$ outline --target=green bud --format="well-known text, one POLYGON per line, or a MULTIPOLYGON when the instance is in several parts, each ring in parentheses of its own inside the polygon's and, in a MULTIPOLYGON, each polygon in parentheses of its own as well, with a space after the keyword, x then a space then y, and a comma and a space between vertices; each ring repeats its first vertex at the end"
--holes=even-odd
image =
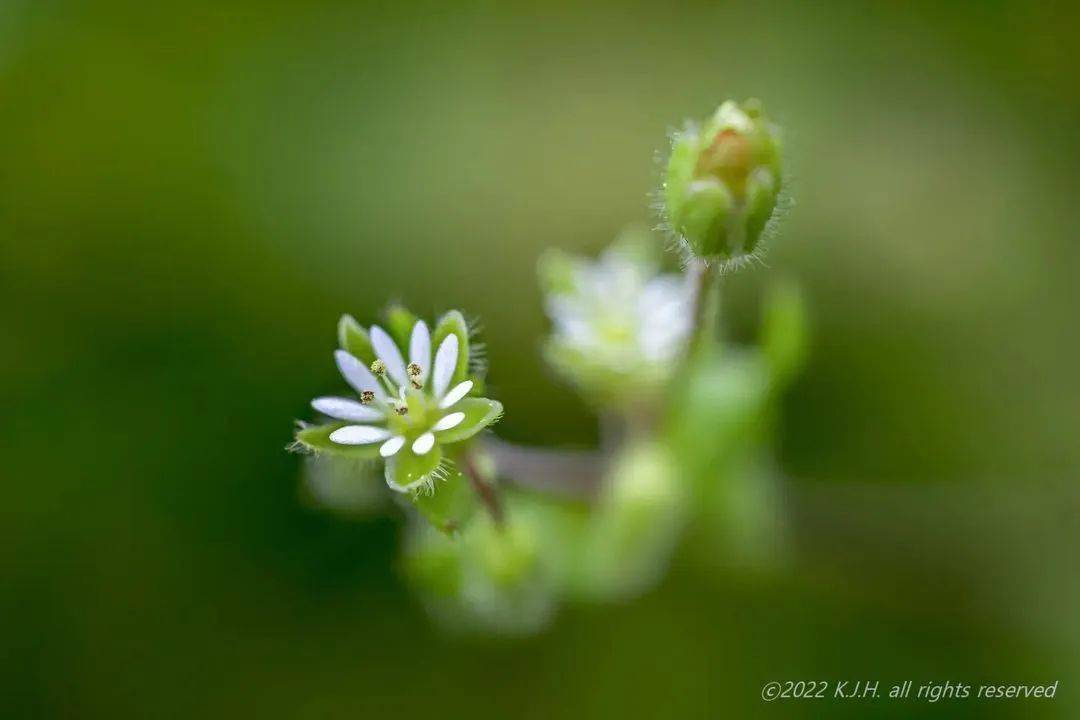
POLYGON ((664 186, 664 205, 669 225, 694 255, 724 260, 737 259, 753 253, 776 208, 781 185, 780 146, 778 130, 765 116, 759 102, 750 99, 741 105, 727 100, 701 128, 692 126, 676 134, 673 140, 664 186))

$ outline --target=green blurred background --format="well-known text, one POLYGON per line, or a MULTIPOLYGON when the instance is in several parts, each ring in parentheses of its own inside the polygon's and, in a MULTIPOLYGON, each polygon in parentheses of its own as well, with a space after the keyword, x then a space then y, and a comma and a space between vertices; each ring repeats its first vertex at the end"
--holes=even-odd
POLYGON ((0 376, 3 462, 0 713, 7 717, 884 717, 1070 718, 1080 716, 1080 530, 1080 356, 1076 168, 1080 153, 1080 15, 1075 4, 987 2, 800 3, 496 3, 192 2, 187 4, 6 0, 0 6, 0 376), (397 574, 397 519, 342 519, 299 500, 299 459, 283 450, 310 397, 339 387, 330 355, 341 311, 369 321, 388 298, 428 313, 459 306, 484 319, 495 392, 508 408, 498 434, 520 442, 586 448, 596 440, 594 422, 570 391, 555 383, 535 352, 544 328, 533 263, 547 245, 594 252, 629 221, 644 220, 666 132, 686 117, 706 115, 722 98, 754 96, 785 126, 794 205, 765 262, 731 279, 725 300, 731 335, 751 340, 762 283, 784 274, 803 282, 814 322, 810 365, 785 399, 779 441, 792 559, 783 571, 765 575, 708 563, 709 547, 686 547, 658 590, 618 607, 566 607, 549 633, 527 640, 453 638, 432 625, 397 574), (1061 683, 1056 700, 976 702, 760 701, 763 682, 794 679, 1061 683))

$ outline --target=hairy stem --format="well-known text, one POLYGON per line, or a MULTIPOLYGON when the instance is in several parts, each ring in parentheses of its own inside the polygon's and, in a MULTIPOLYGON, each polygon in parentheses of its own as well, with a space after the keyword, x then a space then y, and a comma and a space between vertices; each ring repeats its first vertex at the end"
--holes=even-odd
POLYGON ((503 528, 505 516, 500 498, 493 484, 483 477, 483 474, 477 466, 472 450, 467 450, 460 459, 462 472, 469 480, 474 491, 498 528, 503 528))
POLYGON ((719 296, 719 276, 716 264, 695 256, 687 266, 687 272, 692 282, 694 289, 693 324, 690 347, 692 353, 709 344, 715 337, 715 329, 717 321, 717 308, 719 296))

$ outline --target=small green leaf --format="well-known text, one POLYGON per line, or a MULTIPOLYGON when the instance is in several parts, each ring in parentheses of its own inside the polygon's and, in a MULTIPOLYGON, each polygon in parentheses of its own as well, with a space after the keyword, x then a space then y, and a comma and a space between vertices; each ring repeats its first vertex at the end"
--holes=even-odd
POLYGON ((688 375, 673 403, 669 429, 673 456, 680 466, 681 475, 700 489, 706 489, 715 484, 715 480, 729 470, 733 462, 760 447, 767 424, 770 393, 770 376, 768 368, 760 354, 727 352, 722 358, 709 353, 698 357, 688 370, 688 375))
POLYGON ((329 435, 337 429, 350 424, 346 422, 338 422, 324 425, 306 427, 296 432, 296 440, 304 449, 316 453, 325 453, 337 456, 358 459, 370 459, 377 458, 380 442, 362 445, 345 445, 334 443, 329 439, 329 435))
POLYGON ((438 442, 442 444, 456 443, 471 437, 498 420, 503 412, 503 407, 500 402, 484 398, 469 397, 462 400, 453 406, 452 411, 465 413, 465 419, 455 427, 437 434, 438 442))
POLYGON ((351 315, 345 314, 340 319, 338 325, 338 337, 340 347, 359 359, 365 364, 369 364, 375 360, 375 354, 368 333, 351 315))
POLYGON ((436 481, 433 493, 419 492, 411 497, 411 501, 432 525, 444 533, 451 534, 461 529, 477 507, 477 499, 466 478, 459 471, 453 471, 446 479, 436 481))
POLYGON ((799 370, 803 364, 806 352, 808 330, 805 304, 800 288, 794 282, 779 282, 768 290, 763 310, 761 347, 776 383, 783 384, 790 380, 799 370))
POLYGON ((417 320, 416 316, 403 305, 396 304, 389 307, 386 312, 387 324, 387 329, 399 347, 408 349, 412 331, 417 320))
POLYGON ((385 474, 387 483, 392 489, 401 492, 421 489, 421 486, 429 480, 434 480, 432 474, 439 466, 442 459, 441 449, 437 443, 430 451, 423 455, 417 455, 408 447, 404 448, 387 461, 385 474))
POLYGON ((467 379, 469 368, 469 333, 468 326, 463 316, 459 311, 454 310, 448 312, 441 317, 434 332, 432 342, 432 348, 435 352, 446 337, 451 334, 458 335, 459 347, 457 365, 451 382, 451 386, 467 379))

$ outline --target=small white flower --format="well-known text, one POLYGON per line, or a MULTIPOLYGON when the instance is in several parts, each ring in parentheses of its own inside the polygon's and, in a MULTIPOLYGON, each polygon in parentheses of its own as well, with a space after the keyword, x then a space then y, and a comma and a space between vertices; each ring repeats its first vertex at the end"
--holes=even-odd
MULTIPOLYGON (((387 480, 392 488, 402 491, 433 484, 433 479, 446 474, 441 446, 467 439, 494 422, 501 414, 501 404, 485 398, 467 397, 475 386, 473 380, 464 378, 468 364, 468 347, 455 331, 446 332, 433 353, 432 335, 426 323, 420 319, 413 326, 409 337, 407 360, 390 334, 378 326, 371 326, 368 335, 373 356, 362 360, 343 349, 335 351, 335 360, 344 379, 357 393, 359 400, 342 397, 318 397, 310 403, 316 411, 343 424, 305 428, 297 434, 298 441, 316 451, 359 452, 365 457, 379 456, 387 461, 387 480)), ((451 319, 458 332, 464 330, 464 321, 454 312, 451 319)))
POLYGON ((554 326, 554 343, 588 361, 590 365, 622 374, 632 373, 644 366, 665 366, 675 360, 684 350, 692 329, 693 290, 685 281, 676 275, 656 275, 651 267, 614 250, 608 250, 595 262, 580 260, 573 264, 572 290, 549 295, 547 309, 554 326))

